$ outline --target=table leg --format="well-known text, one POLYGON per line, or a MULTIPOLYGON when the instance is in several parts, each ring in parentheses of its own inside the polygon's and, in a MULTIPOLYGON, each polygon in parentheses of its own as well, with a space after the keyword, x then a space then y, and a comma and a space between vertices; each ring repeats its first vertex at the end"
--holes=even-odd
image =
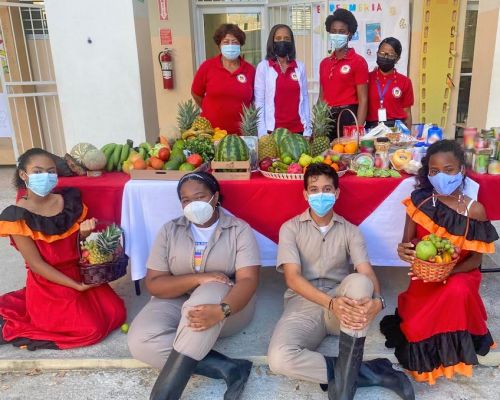
POLYGON ((140 280, 136 280, 134 281, 135 291, 136 295, 139 296, 141 295, 140 280))

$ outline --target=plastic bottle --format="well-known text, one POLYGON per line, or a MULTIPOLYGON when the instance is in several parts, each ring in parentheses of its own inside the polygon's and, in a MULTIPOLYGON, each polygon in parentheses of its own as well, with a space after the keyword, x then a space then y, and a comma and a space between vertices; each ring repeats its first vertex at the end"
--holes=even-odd
POLYGON ((432 144, 438 141, 442 140, 442 130, 439 126, 434 125, 428 130, 427 135, 427 144, 432 144))

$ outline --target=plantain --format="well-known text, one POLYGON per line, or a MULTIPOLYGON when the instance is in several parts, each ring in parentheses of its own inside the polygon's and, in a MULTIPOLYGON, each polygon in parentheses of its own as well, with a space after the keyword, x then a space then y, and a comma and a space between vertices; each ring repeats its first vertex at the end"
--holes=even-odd
POLYGON ((119 163, 121 153, 122 145, 117 144, 114 148, 113 154, 112 155, 106 166, 107 171, 110 172, 117 168, 119 163))
POLYGON ((106 158, 107 162, 109 161, 113 153, 116 146, 116 144, 115 143, 111 143, 105 146, 104 145, 102 152, 103 152, 106 158), (105 147, 107 148, 104 149, 104 147, 105 147))
POLYGON ((127 143, 123 145, 121 152, 119 164, 120 166, 124 163, 123 162, 127 160, 130 153, 130 147, 129 143, 127 143))

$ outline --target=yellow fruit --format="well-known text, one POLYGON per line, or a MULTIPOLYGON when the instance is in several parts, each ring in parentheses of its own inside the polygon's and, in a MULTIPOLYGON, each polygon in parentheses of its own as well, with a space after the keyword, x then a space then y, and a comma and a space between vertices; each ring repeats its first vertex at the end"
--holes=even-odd
POLYGON ((129 326, 127 323, 123 323, 125 324, 122 324, 120 328, 122 333, 126 334, 127 332, 128 334, 129 326))
POLYGON ((435 255, 435 263, 441 264, 442 262, 443 264, 443 258, 441 256, 437 255, 436 257, 435 255))
POLYGON ((452 261, 452 259, 451 255, 447 252, 445 252, 442 257, 443 259, 443 263, 448 263, 452 261))
POLYGON ((344 145, 344 152, 348 154, 352 154, 356 153, 358 147, 356 142, 350 142, 344 145))
POLYGON ((343 145, 339 143, 338 143, 333 146, 332 150, 337 153, 344 153, 344 145, 343 145))

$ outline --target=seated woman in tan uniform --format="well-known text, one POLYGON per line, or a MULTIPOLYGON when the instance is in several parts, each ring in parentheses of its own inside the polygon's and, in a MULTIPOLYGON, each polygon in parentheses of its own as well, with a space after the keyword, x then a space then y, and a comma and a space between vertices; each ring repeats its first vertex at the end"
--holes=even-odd
POLYGON ((255 293, 257 288, 260 262, 258 246, 250 226, 242 220, 226 214, 220 208, 220 189, 217 180, 210 174, 201 172, 185 175, 179 182, 177 190, 185 215, 167 223, 160 229, 147 263, 146 286, 153 297, 134 320, 128 334, 128 344, 133 357, 158 368, 163 368, 152 390, 151 399, 179 399, 192 373, 226 381, 227 387, 224 399, 238 399, 248 378, 252 365, 250 361, 231 359, 211 349, 219 336, 229 336, 243 329, 252 319, 255 308, 255 293))

